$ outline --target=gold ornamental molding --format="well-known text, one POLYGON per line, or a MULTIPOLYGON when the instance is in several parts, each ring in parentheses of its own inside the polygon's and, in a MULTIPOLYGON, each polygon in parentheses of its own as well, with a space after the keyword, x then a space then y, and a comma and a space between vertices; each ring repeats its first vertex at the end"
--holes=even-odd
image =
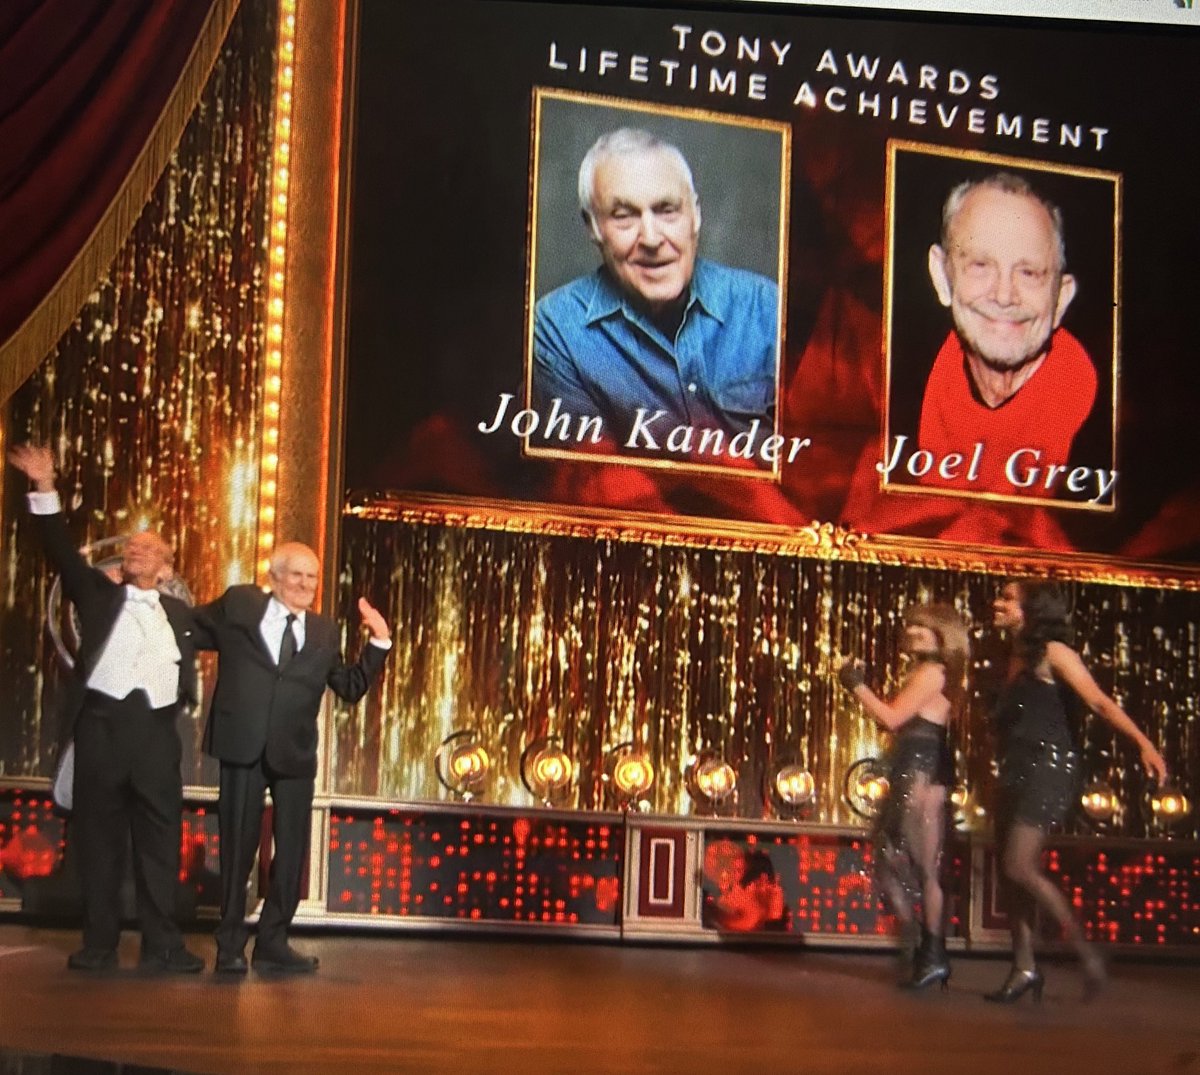
POLYGON ((983 546, 958 546, 930 539, 871 535, 819 520, 800 527, 756 525, 720 520, 692 520, 578 507, 565 511, 550 505, 521 505, 501 500, 471 499, 382 491, 354 496, 347 505, 345 514, 357 518, 431 526, 446 526, 548 536, 726 550, 890 566, 1057 579, 1090 583, 1200 592, 1200 568, 1131 563, 1114 557, 1097 557, 983 546))

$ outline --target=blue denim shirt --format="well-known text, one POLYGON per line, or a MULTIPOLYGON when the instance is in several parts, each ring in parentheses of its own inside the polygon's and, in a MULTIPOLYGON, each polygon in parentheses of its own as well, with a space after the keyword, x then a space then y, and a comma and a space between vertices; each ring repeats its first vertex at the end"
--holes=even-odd
POLYGON ((544 414, 555 397, 561 399, 561 409, 575 416, 600 415, 608 435, 622 442, 634 421, 637 409, 668 412, 659 425, 664 431, 674 425, 722 429, 730 436, 745 431, 756 417, 767 427, 773 426, 777 391, 778 287, 765 276, 699 259, 696 264, 684 316, 672 341, 630 303, 603 269, 562 286, 538 301, 535 311, 533 341, 532 406, 544 414))

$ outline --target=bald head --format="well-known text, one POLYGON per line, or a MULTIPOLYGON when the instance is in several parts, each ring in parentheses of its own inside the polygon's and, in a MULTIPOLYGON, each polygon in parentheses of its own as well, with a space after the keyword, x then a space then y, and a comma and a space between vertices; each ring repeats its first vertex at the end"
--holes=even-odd
POLYGON ((127 538, 122 551, 121 576, 125 582, 143 589, 154 589, 164 578, 168 577, 173 559, 173 548, 159 533, 152 531, 140 531, 127 538))
POLYGON ((314 551, 308 546, 298 542, 287 542, 276 546, 270 559, 269 580, 273 595, 292 612, 298 613, 309 609, 314 602, 319 582, 320 563, 314 551))

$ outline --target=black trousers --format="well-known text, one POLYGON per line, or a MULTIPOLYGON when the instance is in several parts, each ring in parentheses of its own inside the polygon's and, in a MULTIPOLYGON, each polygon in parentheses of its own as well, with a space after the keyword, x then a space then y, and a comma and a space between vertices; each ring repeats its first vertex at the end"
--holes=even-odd
POLYGON ((127 846, 132 836, 133 868, 139 920, 145 948, 160 951, 178 948, 184 941, 174 917, 180 864, 182 785, 180 771, 181 745, 175 723, 178 705, 151 710, 145 691, 137 690, 121 701, 88 690, 74 728, 75 760, 73 815, 70 830, 77 857, 83 900, 85 948, 115 949, 120 933, 120 893, 127 846))
POLYGON ((286 776, 273 771, 262 757, 250 766, 221 762, 218 812, 222 898, 221 919, 215 934, 220 952, 233 954, 243 951, 250 931, 245 923, 248 881, 260 840, 265 790, 270 789, 273 807, 272 835, 274 844, 268 887, 259 921, 256 946, 264 951, 279 950, 287 943, 287 931, 300 901, 301 881, 309 847, 314 778, 286 776))

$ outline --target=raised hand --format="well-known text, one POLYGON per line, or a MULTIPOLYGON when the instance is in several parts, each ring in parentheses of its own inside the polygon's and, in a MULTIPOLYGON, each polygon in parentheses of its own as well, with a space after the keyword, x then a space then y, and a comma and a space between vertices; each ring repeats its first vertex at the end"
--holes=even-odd
POLYGON ((26 475, 39 491, 54 491, 55 468, 53 456, 48 447, 28 443, 15 446, 9 450, 8 459, 12 466, 26 475))
POLYGON ((378 639, 382 641, 390 639, 390 630, 381 613, 364 598, 360 598, 358 602, 358 608, 363 625, 368 629, 372 638, 378 639))

